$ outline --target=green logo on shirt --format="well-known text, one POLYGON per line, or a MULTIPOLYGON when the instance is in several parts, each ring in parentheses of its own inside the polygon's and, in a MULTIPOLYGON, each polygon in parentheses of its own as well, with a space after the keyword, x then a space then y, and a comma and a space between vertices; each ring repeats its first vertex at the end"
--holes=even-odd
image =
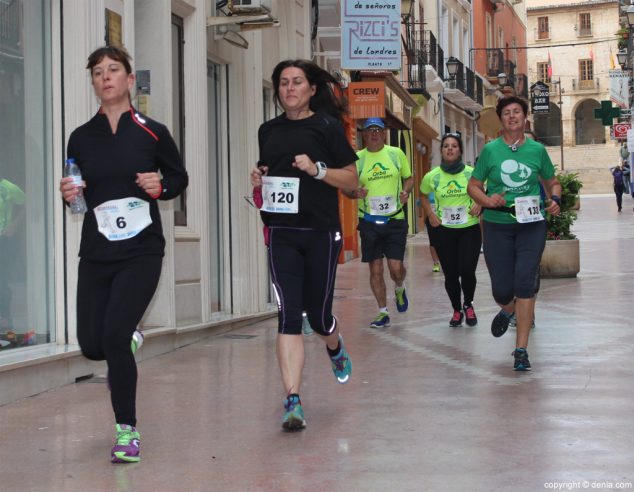
POLYGON ((464 192, 464 186, 460 185, 456 180, 450 180, 444 188, 445 192, 446 195, 450 195, 461 194, 464 192))

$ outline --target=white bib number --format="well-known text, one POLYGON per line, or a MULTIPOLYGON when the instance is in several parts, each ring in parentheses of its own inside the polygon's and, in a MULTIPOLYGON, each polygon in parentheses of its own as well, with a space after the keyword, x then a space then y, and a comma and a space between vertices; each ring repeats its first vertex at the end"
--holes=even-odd
POLYGON ((275 177, 262 176, 262 183, 263 205, 261 210, 274 213, 298 214, 299 191, 300 182, 299 178, 275 177))
POLYGON ((118 241, 128 239, 137 235, 152 223, 150 215, 149 203, 141 199, 132 197, 108 201, 101 204, 94 209, 99 232, 103 234, 109 241, 118 241))
POLYGON ((527 196, 525 197, 515 197, 515 214, 517 222, 522 223, 529 223, 545 220, 540 209, 540 196, 527 196))
POLYGON ((459 206, 455 207, 444 207, 442 211, 442 225, 457 225, 466 224, 468 219, 467 215, 467 211, 465 206, 459 206))
POLYGON ((368 197, 368 200, 370 208, 370 213, 373 215, 389 215, 393 213, 397 210, 396 204, 395 197, 390 195, 391 196, 380 196, 368 197))

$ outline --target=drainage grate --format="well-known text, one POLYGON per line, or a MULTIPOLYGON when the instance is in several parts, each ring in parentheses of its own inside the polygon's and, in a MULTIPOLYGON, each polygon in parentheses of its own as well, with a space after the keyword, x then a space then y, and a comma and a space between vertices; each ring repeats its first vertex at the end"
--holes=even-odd
POLYGON ((235 339, 239 340, 244 339, 251 339, 257 337, 257 335, 236 334, 227 334, 222 336, 224 338, 235 339))

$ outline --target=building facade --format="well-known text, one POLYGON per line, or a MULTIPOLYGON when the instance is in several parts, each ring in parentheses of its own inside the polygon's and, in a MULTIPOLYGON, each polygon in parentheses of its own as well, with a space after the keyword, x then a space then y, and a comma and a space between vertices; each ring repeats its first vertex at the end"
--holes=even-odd
POLYGON ((529 82, 542 81, 550 86, 550 110, 548 114, 534 115, 534 130, 546 146, 557 146, 561 144, 563 131, 563 146, 568 147, 592 144, 606 144, 610 138, 609 127, 604 127, 600 120, 594 118, 594 110, 599 108, 601 101, 609 101, 609 70, 614 68, 618 42, 614 35, 619 26, 619 4, 616 0, 569 1, 528 0, 527 9, 529 82))

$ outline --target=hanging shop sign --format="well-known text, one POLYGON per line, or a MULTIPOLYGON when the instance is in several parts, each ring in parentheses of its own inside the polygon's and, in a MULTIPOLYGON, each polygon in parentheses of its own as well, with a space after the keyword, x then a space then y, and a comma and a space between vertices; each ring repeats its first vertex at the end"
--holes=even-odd
POLYGON ((549 86, 540 80, 530 86, 531 100, 531 110, 533 114, 542 114, 549 113, 550 108, 549 93, 549 86))
POLYGON ((385 117, 385 81, 365 82, 351 82, 348 86, 348 99, 350 116, 355 119, 363 119, 371 117, 385 117))
POLYGON ((341 65, 343 69, 358 70, 399 70, 401 66, 401 0, 341 0, 341 65))

